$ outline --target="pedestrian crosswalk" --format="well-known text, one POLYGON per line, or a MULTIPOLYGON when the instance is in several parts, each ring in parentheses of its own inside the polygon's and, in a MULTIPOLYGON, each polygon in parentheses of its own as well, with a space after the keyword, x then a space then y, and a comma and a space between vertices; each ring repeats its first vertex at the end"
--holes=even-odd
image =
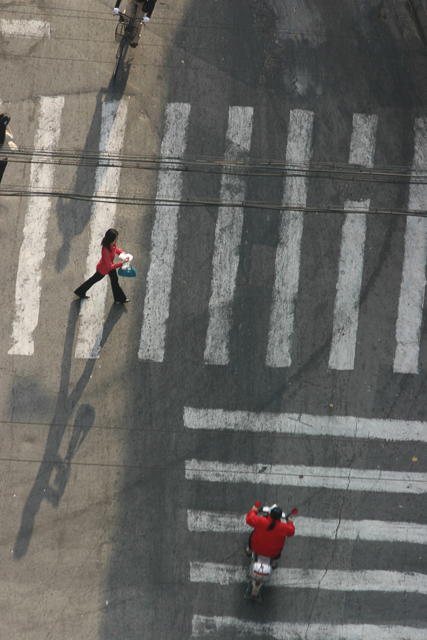
MULTIPOLYGON (((335 568, 329 560, 323 568, 298 567, 290 549, 298 537, 306 539, 308 544, 315 545, 321 540, 345 543, 351 541, 360 545, 392 545, 398 543, 418 547, 427 545, 427 526, 413 522, 391 520, 347 519, 341 517, 342 501, 334 498, 330 501, 335 511, 335 517, 314 518, 303 514, 296 519, 296 536, 289 544, 278 568, 267 585, 268 589, 291 589, 293 602, 297 600, 299 592, 309 590, 339 594, 377 594, 385 602, 395 594, 403 594, 408 607, 411 599, 427 596, 427 575, 411 571, 397 571, 392 562, 386 570, 370 566, 354 569, 352 565, 335 568)), ((395 494, 397 503, 405 493, 427 493, 427 474, 415 474, 399 471, 371 469, 260 464, 192 459, 185 462, 185 478, 191 484, 200 482, 218 485, 222 496, 228 485, 257 485, 260 491, 266 484, 276 497, 277 486, 286 491, 292 487, 304 488, 307 501, 321 488, 334 492, 341 491, 349 500, 352 492, 377 494, 379 499, 387 494, 395 494)), ((254 432, 266 434, 276 433, 324 436, 331 440, 372 438, 377 441, 425 441, 427 423, 382 420, 368 420, 349 417, 334 417, 230 411, 185 407, 184 412, 184 427, 192 432, 201 430, 238 433, 245 437, 254 432)), ((358 610, 359 624, 335 625, 326 620, 322 625, 267 621, 263 623, 247 618, 225 616, 222 608, 217 614, 207 616, 196 610, 192 620, 192 638, 219 638, 229 633, 231 637, 258 637, 300 640, 307 638, 327 639, 332 638, 352 638, 364 640, 369 637, 391 640, 409 640, 424 637, 427 630, 409 626, 364 624, 364 610, 358 610)), ((186 513, 189 535, 204 534, 206 561, 189 556, 189 580, 196 585, 210 585, 217 590, 239 588, 243 596, 249 570, 241 553, 228 563, 218 562, 208 551, 219 547, 213 543, 218 536, 237 535, 243 548, 244 533, 250 533, 243 514, 229 511, 209 511, 189 508, 186 513)), ((382 607, 383 622, 387 622, 389 604, 382 607)), ((242 451, 236 448, 236 458, 242 451)), ((266 591, 264 598, 272 597, 266 591)))
MULTIPOLYGON (((107 290, 107 279, 103 279, 97 286, 92 289, 90 298, 81 305, 80 324, 75 354, 77 358, 89 359, 98 357, 103 333, 104 309, 107 290)), ((99 153, 119 154, 122 150, 126 125, 127 109, 127 102, 123 100, 104 101, 102 105, 102 115, 99 153)), ((100 241, 108 228, 114 227, 116 214, 116 206, 115 202, 103 203, 95 202, 92 207, 90 223, 90 242, 86 265, 85 280, 92 276, 100 255, 100 241)), ((95 194, 99 196, 107 192, 113 196, 119 192, 121 166, 99 166, 95 178, 95 194)))
MULTIPOLYGON (((34 355, 34 331, 38 325, 41 293, 41 276, 46 247, 47 229, 52 203, 52 199, 47 196, 39 197, 32 195, 28 201, 23 233, 23 241, 20 249, 15 294, 15 315, 12 331, 12 345, 8 352, 11 355, 34 355)), ((61 117, 64 104, 64 97, 41 97, 38 113, 39 123, 34 144, 35 149, 55 150, 59 145, 61 126, 61 117)), ((31 167, 30 182, 32 190, 48 192, 52 190, 54 175, 54 165, 48 164, 39 164, 36 158, 31 167)))
MULTIPOLYGON (((319 538, 331 540, 359 540, 368 541, 409 543, 423 545, 427 545, 427 526, 414 523, 392 521, 392 527, 389 521, 329 519, 312 518, 299 516, 297 521, 298 537, 319 538)), ((248 533, 248 528, 244 516, 238 514, 195 510, 188 509, 187 514, 187 524, 189 532, 230 533, 248 533)))
MULTIPOLYGON (((244 212, 242 207, 220 207, 216 224, 214 253, 213 257, 211 295, 209 306, 209 323, 207 331, 204 359, 206 364, 225 365, 229 363, 229 339, 232 303, 234 298, 239 260, 239 251, 242 233, 244 212)), ((225 159, 229 161, 244 160, 249 157, 253 122, 253 108, 232 107, 229 111, 229 120, 226 141, 225 159)), ((243 177, 224 173, 222 179, 220 201, 240 203, 244 200, 247 180, 243 177)))
MULTIPOLYGON (((338 274, 338 280, 336 286, 337 293, 335 301, 332 340, 329 358, 329 365, 330 369, 349 370, 354 369, 359 309, 359 304, 362 281, 367 220, 365 214, 350 213, 353 209, 369 211, 370 201, 366 200, 362 202, 347 200, 344 207, 348 212, 343 226, 338 274)), ((356 113, 353 117, 353 129, 350 147, 349 164, 361 165, 367 167, 372 167, 374 163, 376 132, 378 118, 374 116, 364 116, 356 113)))
POLYGON ((372 639, 379 640, 425 640, 426 629, 422 628, 403 626, 394 626, 388 625, 384 626, 368 624, 364 625, 351 624, 343 625, 334 625, 314 623, 301 624, 270 622, 264 623, 250 622, 229 616, 198 616, 193 617, 192 626, 192 638, 223 638, 226 633, 231 633, 233 638, 247 638, 249 629, 251 637, 267 639, 284 640, 296 640, 300 639, 309 640, 368 640, 372 639))
MULTIPOLYGON (((164 159, 158 174, 155 213, 146 283, 140 286, 144 292, 142 323, 137 357, 142 361, 163 362, 167 356, 167 338, 174 319, 170 312, 173 295, 173 278, 179 241, 180 207, 186 177, 182 170, 168 164, 167 159, 191 155, 191 105, 187 103, 169 103, 166 107, 161 155, 164 159)), ((249 183, 248 177, 228 170, 226 163, 219 187, 219 200, 230 206, 219 206, 212 251, 212 265, 203 360, 205 365, 227 366, 230 360, 234 306, 237 293, 237 276, 242 248, 242 232, 245 216, 244 202, 249 183)), ((304 285, 300 280, 304 216, 300 209, 307 204, 309 181, 307 175, 294 175, 285 176, 275 259, 275 265, 264 360, 266 366, 276 369, 292 366, 295 355, 295 310, 304 285)), ((370 199, 359 201, 347 199, 343 204, 346 214, 340 237, 340 252, 336 279, 329 282, 330 299, 335 300, 330 329, 329 369, 343 371, 354 369, 357 352, 361 290, 366 250, 367 216, 370 206, 370 199)), ((427 223, 424 218, 408 217, 405 230, 403 263, 396 325, 389 327, 390 336, 395 336, 395 353, 391 365, 395 373, 418 373, 427 261, 427 223)), ((9 355, 31 356, 35 353, 34 334, 40 314, 41 271, 44 267, 46 230, 51 208, 51 197, 29 198, 15 288, 15 308, 9 355)), ((98 357, 106 295, 106 283, 102 282, 94 288, 90 300, 82 304, 78 338, 75 357, 85 359, 98 357)), ((252 106, 230 106, 224 149, 224 163, 245 162, 250 159, 256 113, 252 106)), ((313 154, 313 134, 317 115, 312 111, 293 109, 289 114, 285 155, 287 167, 308 167, 313 154)), ((348 164, 370 168, 375 165, 376 138, 379 116, 354 113, 348 164)), ((122 152, 127 121, 128 102, 123 99, 103 102, 99 150, 117 156, 122 152)), ((59 148, 61 136, 61 115, 66 97, 40 97, 34 148, 52 150, 59 148)), ((427 168, 427 120, 418 118, 414 124, 413 174, 409 192, 408 208, 416 212, 425 208, 427 187, 419 178, 427 168)), ((100 240, 106 228, 114 224, 116 204, 109 202, 92 206, 86 271, 80 279, 92 274, 98 257, 100 240)), ((110 196, 119 194, 122 170, 118 162, 114 166, 98 167, 93 188, 94 195, 106 193, 110 196)), ((30 181, 32 190, 52 191, 55 177, 55 165, 34 163, 31 170, 30 181)))

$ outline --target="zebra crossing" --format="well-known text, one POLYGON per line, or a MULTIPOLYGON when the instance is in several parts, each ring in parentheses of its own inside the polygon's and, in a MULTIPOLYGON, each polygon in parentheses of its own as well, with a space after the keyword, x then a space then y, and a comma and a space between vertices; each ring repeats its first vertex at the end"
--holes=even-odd
MULTIPOLYGON (((143 317, 137 356, 142 361, 164 362, 169 327, 173 277, 179 234, 180 207, 175 204, 165 206, 164 199, 181 200, 185 178, 183 172, 168 165, 167 157, 182 157, 191 152, 188 130, 191 119, 191 105, 187 103, 169 103, 166 107, 161 156, 165 159, 157 177, 157 198, 143 311, 143 317)), ((369 212, 370 200, 359 202, 347 200, 344 206, 347 211, 342 231, 338 275, 335 285, 335 300, 328 368, 342 371, 354 369, 366 235, 366 215, 359 210, 369 212)), ((244 215, 243 206, 219 207, 216 224, 204 359, 206 365, 226 366, 230 358, 230 337, 244 215)), ((295 306, 300 292, 301 243, 304 226, 304 215, 301 211, 283 210, 280 214, 280 221, 265 362, 269 368, 291 367, 294 339, 295 306)), ((41 277, 45 256, 46 229, 50 214, 51 198, 29 198, 19 259, 15 291, 15 307, 9 355, 31 356, 35 353, 34 332, 39 322, 41 277), (34 255, 34 238, 37 238, 38 254, 34 255)), ((427 258, 427 221, 423 218, 409 217, 406 224, 402 275, 396 325, 389 331, 397 336, 393 366, 394 373, 418 373, 427 258)), ((75 358, 98 358, 101 337, 106 294, 106 284, 102 281, 82 307, 75 358)), ((224 158, 227 162, 250 159, 255 113, 251 106, 230 106, 224 158)), ((290 111, 287 137, 286 162, 290 165, 309 165, 313 151, 313 132, 316 116, 314 112, 296 109, 290 111)), ((374 167, 378 119, 376 115, 354 114, 348 164, 374 167)), ((127 122, 127 102, 123 99, 103 103, 99 151, 121 154, 127 122)), ((59 147, 64 96, 40 98, 35 148, 53 150, 59 147)), ((427 186, 416 179, 427 169, 427 119, 418 118, 414 125, 414 159, 408 206, 411 211, 423 210, 427 194, 427 186)), ((98 257, 99 239, 106 227, 115 223, 115 204, 93 204, 90 225, 90 239, 85 277, 91 274, 98 257)), ((234 204, 244 201, 248 184, 247 177, 233 175, 225 169, 221 179, 220 199, 234 204)), ((307 203, 308 177, 285 176, 283 187, 283 206, 303 206, 307 203)), ((97 167, 93 194, 119 194, 121 166, 97 167)), ((52 190, 55 166, 33 163, 30 180, 32 189, 52 190)))
MULTIPOLYGON (((95 358, 99 356, 103 330, 103 320, 107 288, 107 283, 104 278, 92 291, 87 304, 82 305, 78 337, 75 353, 76 358, 88 359, 95 358)), ((126 124, 127 108, 127 101, 119 101, 103 102, 102 107, 101 133, 99 147, 100 153, 120 154, 123 144, 126 124)), ((107 229, 115 226, 116 206, 115 202, 103 203, 96 202, 92 207, 90 225, 90 242, 85 275, 85 280, 94 274, 94 267, 99 259, 99 243, 107 229)), ((119 192, 121 166, 108 167, 100 166, 97 170, 95 178, 95 192, 98 196, 106 192, 114 196, 119 192)))
MULTIPOLYGON (((425 494, 427 490, 427 475, 387 470, 331 468, 324 467, 260 464, 246 465, 240 462, 192 459, 185 462, 186 481, 221 484, 249 484, 312 489, 326 488, 333 491, 375 492, 380 495, 425 494)), ((300 434, 333 438, 372 438, 380 442, 426 442, 426 423, 385 420, 373 420, 351 417, 256 413, 185 407, 183 416, 185 428, 194 432, 199 430, 247 434, 262 433, 300 434)), ((220 638, 227 632, 232 637, 260 637, 287 640, 339 638, 364 640, 370 637, 391 640, 413 640, 423 638, 427 630, 412 626, 364 624, 363 619, 357 624, 343 625, 302 623, 300 619, 294 622, 254 622, 250 619, 218 615, 206 616, 195 610, 192 620, 192 638, 220 638)), ((277 568, 267 586, 271 589, 291 589, 296 599, 299 590, 312 590, 339 593, 378 593, 385 599, 393 594, 405 594, 406 600, 427 595, 427 575, 411 571, 395 571, 392 565, 388 570, 332 568, 312 569, 294 567, 291 558, 290 567, 277 568)), ((340 516, 340 501, 334 501, 336 518, 297 517, 296 535, 311 540, 356 541, 360 544, 373 542, 389 545, 396 543, 427 545, 427 526, 411 522, 367 520, 346 520, 340 516)), ((213 549, 212 536, 249 533, 244 515, 230 512, 206 511, 188 508, 187 513, 188 534, 204 533, 212 543, 204 548, 213 549)), ((239 585, 243 593, 247 579, 247 567, 236 559, 232 564, 216 563, 215 558, 202 562, 190 558, 189 575, 191 583, 216 585, 217 589, 239 585)))

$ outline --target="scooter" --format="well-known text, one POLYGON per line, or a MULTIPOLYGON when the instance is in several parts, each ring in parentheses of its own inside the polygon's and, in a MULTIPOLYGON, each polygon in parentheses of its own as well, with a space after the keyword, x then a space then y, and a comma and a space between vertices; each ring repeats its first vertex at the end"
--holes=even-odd
MULTIPOLYGON (((244 597, 261 602, 260 591, 262 585, 270 580, 272 570, 276 568, 277 564, 275 560, 266 556, 259 555, 252 551, 252 554, 249 575, 249 584, 244 597)), ((258 514, 260 514, 265 517, 269 516, 271 510, 278 505, 275 504, 270 507, 266 506, 260 509, 261 504, 258 500, 254 505, 259 509, 258 514)), ((288 518, 296 516, 298 512, 298 508, 295 508, 288 514, 283 513, 281 520, 287 522, 288 518)))

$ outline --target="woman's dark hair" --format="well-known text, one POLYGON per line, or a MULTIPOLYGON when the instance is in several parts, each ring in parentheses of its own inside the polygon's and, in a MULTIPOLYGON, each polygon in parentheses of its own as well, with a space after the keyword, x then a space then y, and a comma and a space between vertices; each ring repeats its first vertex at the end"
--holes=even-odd
POLYGON ((280 520, 282 516, 282 511, 279 506, 278 508, 277 506, 270 510, 270 517, 272 518, 272 522, 271 523, 267 529, 267 531, 269 531, 275 528, 276 524, 276 522, 280 520))
POLYGON ((101 242, 102 246, 105 247, 109 248, 111 244, 115 241, 119 234, 117 230, 112 228, 109 228, 106 233, 104 237, 101 242))
POLYGON ((3 114, 0 114, 0 146, 4 144, 6 132, 6 128, 11 119, 9 114, 5 113, 1 113, 3 114))

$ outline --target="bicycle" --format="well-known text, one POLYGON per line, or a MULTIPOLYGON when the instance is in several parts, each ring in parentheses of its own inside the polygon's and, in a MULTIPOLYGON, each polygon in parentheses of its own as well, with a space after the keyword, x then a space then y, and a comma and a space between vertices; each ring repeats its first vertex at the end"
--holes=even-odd
POLYGON ((121 17, 116 27, 115 34, 115 40, 120 44, 117 51, 115 65, 113 73, 113 78, 115 78, 121 60, 126 54, 128 48, 134 39, 138 30, 138 26, 135 26, 137 5, 135 4, 131 18, 124 13, 118 12, 121 17))

